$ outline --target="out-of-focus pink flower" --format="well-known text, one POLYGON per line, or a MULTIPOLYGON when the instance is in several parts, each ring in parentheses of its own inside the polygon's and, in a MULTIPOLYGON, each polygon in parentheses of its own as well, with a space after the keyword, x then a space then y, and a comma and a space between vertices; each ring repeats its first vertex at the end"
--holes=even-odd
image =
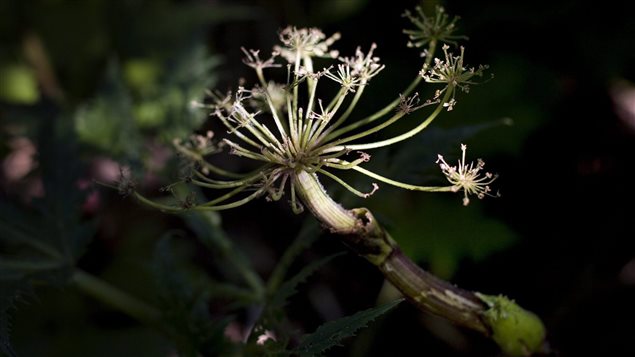
POLYGON ((121 168, 120 164, 113 160, 108 158, 96 158, 92 164, 92 170, 93 178, 99 181, 109 183, 117 182, 120 178, 121 168))
POLYGON ((624 123, 628 125, 630 129, 635 130, 635 85, 625 81, 620 81, 613 85, 610 90, 611 97, 614 104, 615 112, 624 123))
POLYGON ((8 183, 13 183, 23 178, 37 166, 34 156, 36 153, 36 147, 27 137, 17 137, 9 140, 9 146, 11 150, 2 163, 2 169, 4 177, 8 183))
POLYGON ((226 327, 224 331, 224 333, 225 337, 229 339, 230 341, 238 343, 239 342, 243 341, 244 337, 244 333, 242 327, 236 322, 230 322, 226 327))

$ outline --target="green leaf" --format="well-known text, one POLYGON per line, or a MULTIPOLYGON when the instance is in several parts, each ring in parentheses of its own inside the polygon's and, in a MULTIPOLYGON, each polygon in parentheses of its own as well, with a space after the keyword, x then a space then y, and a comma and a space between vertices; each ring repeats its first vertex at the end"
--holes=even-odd
POLYGON ((201 354, 205 356, 210 355, 219 355, 226 351, 230 346, 224 337, 224 329, 232 318, 216 319, 210 313, 208 304, 210 296, 208 289, 196 272, 186 267, 183 257, 179 258, 177 253, 180 251, 170 235, 165 235, 156 245, 154 253, 153 266, 154 279, 159 291, 159 303, 165 318, 181 338, 177 340, 179 350, 186 356, 201 354))
POLYGON ((272 292, 276 290, 282 282, 291 264, 300 253, 308 248, 320 235, 320 230, 316 220, 312 218, 305 219, 305 221, 296 238, 288 247, 283 254, 278 263, 275 267, 267 283, 267 288, 268 292, 272 292))
POLYGON ((122 75, 118 63, 112 60, 109 65, 103 82, 97 96, 92 102, 82 105, 76 112, 74 117, 75 127, 78 137, 81 141, 103 151, 108 152, 116 156, 136 159, 140 150, 140 139, 138 130, 134 122, 132 110, 132 100, 129 93, 122 80, 122 75))
POLYGON ((37 282, 57 286, 61 286, 67 283, 74 269, 75 263, 94 234, 95 223, 82 221, 80 209, 84 194, 78 190, 77 185, 80 169, 72 132, 60 118, 45 121, 40 129, 40 136, 38 143, 40 170, 45 196, 34 201, 32 207, 24 208, 8 202, 0 203, 0 299, 0 346, 4 354, 11 355, 11 350, 8 339, 9 329, 9 311, 20 297, 30 293, 32 284, 37 282))
MULTIPOLYGON (((230 249, 232 249, 232 243, 221 227, 221 217, 217 212, 207 211, 192 211, 181 214, 181 216, 185 221, 188 227, 194 232, 196 236, 206 247, 212 251, 218 251, 225 252, 230 249)), ((243 262, 247 263, 246 257, 243 262)))
POLYGON ((218 267, 228 278, 233 278, 239 275, 259 296, 262 296, 263 288, 263 284, 260 278, 252 268, 250 262, 242 251, 236 246, 232 242, 221 228, 221 224, 220 215, 215 212, 202 212, 189 212, 182 214, 188 226, 196 233, 197 237, 210 251, 215 253, 219 256, 218 267))
POLYGON ((193 106, 191 102, 203 102, 206 89, 214 87, 217 78, 214 74, 214 70, 220 62, 220 58, 209 55, 202 41, 186 47, 164 63, 162 69, 165 75, 161 77, 154 91, 146 90, 144 94, 137 97, 134 102, 134 115, 137 126, 145 130, 150 129, 158 130, 158 136, 165 143, 171 143, 174 138, 190 135, 192 131, 199 129, 208 116, 206 110, 193 106))
POLYGON ((125 81, 132 91, 134 93, 144 94, 152 92, 156 87, 162 69, 159 61, 153 58, 136 58, 125 61, 122 67, 122 74, 125 81))
POLYGON ((19 104, 33 104, 39 100, 38 84, 36 76, 33 70, 25 64, 17 63, 2 63, 0 66, 0 99, 10 103, 19 104))
POLYGON ((192 102, 202 102, 206 89, 214 86, 216 79, 212 71, 220 62, 219 57, 209 56, 203 42, 187 46, 163 61, 150 57, 132 59, 124 62, 122 71, 119 62, 112 60, 109 65, 102 84, 94 100, 79 107, 74 116, 75 129, 81 141, 99 150, 123 159, 138 160, 144 140, 159 138, 163 144, 170 144, 174 138, 186 137, 201 126, 207 117, 206 111, 192 105, 192 102))
POLYGON ((309 356, 320 355, 325 351, 340 344, 343 339, 355 335, 357 331, 367 326, 368 323, 389 311, 403 301, 403 299, 399 299, 389 303, 373 308, 358 312, 353 315, 345 317, 326 323, 321 326, 313 333, 304 337, 295 351, 302 356, 309 356))
POLYGON ((271 298, 267 307, 267 308, 272 309, 282 308, 286 305, 288 298, 297 293, 297 286, 305 281, 310 276, 333 259, 347 253, 345 252, 339 252, 313 262, 307 265, 299 272, 295 276, 284 282, 271 298))
POLYGON ((512 246, 518 239, 518 235, 503 222, 487 214, 481 201, 473 200, 467 208, 461 204, 461 194, 447 193, 429 194, 419 199, 405 199, 406 192, 401 192, 381 201, 382 206, 374 210, 384 212, 387 222, 400 222, 389 229, 405 253, 414 260, 427 262, 432 272, 444 278, 450 278, 455 272, 461 261, 466 258, 475 261, 483 260, 492 254, 512 246))

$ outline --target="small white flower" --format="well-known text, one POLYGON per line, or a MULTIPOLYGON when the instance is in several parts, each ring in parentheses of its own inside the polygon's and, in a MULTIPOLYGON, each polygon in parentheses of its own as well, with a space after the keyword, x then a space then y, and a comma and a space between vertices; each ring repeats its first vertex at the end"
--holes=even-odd
MULTIPOLYGON (((472 79, 477 76, 482 78, 484 71, 489 67, 485 65, 479 65, 478 69, 474 67, 464 67, 464 47, 460 47, 460 53, 457 57, 448 51, 449 46, 445 44, 442 48, 444 53, 444 60, 437 58, 434 59, 434 65, 424 65, 419 74, 427 83, 437 83, 446 84, 446 88, 437 91, 435 97, 436 98, 449 87, 461 89, 464 93, 469 93, 470 85, 478 83, 472 79)), ((456 91, 453 90, 451 101, 443 104, 450 112, 456 104, 454 97, 456 91)))
POLYGON ((465 158, 467 146, 461 143, 462 157, 458 162, 458 166, 451 166, 447 164, 442 155, 438 155, 438 159, 436 162, 440 167, 449 182, 452 184, 455 191, 464 190, 463 205, 467 206, 470 201, 468 195, 476 195, 480 200, 486 196, 498 197, 498 193, 492 196, 489 185, 498 178, 497 176, 487 172, 483 175, 481 172, 485 164, 483 160, 478 159, 476 165, 472 162, 468 164, 465 163, 465 158))
POLYGON ((275 59, 278 54, 274 52, 270 58, 264 61, 260 59, 259 54, 260 50, 248 50, 241 46, 241 50, 245 53, 246 57, 243 59, 243 63, 250 67, 255 69, 260 70, 264 68, 274 68, 281 67, 281 65, 275 63, 275 59))
POLYGON ((361 80, 359 76, 354 74, 352 69, 350 65, 346 64, 339 64, 337 68, 337 74, 328 71, 324 74, 327 78, 331 79, 336 82, 341 84, 342 87, 351 92, 355 92, 355 87, 361 86, 361 80))
POLYGON ((455 98, 451 98, 448 102, 443 103, 443 107, 447 108, 447 111, 452 111, 455 105, 456 105, 456 102, 455 98))
POLYGON ((435 7, 435 12, 433 16, 427 16, 421 7, 417 5, 416 10, 416 15, 406 10, 403 16, 408 18, 413 25, 415 25, 416 29, 402 31, 409 36, 410 40, 407 45, 410 47, 421 47, 433 41, 437 41, 446 43, 455 44, 458 39, 466 39, 465 36, 453 34, 456 29, 456 23, 459 19, 459 17, 450 18, 445 11, 443 7, 439 6, 435 7))
POLYGON ((315 120, 320 120, 328 123, 331 119, 333 116, 333 112, 327 110, 323 107, 322 100, 318 98, 318 103, 320 108, 320 112, 318 115, 318 113, 314 111, 309 114, 309 118, 315 120))
POLYGON ((419 95, 416 91, 415 94, 409 97, 405 97, 401 94, 399 94, 400 101, 398 107, 397 105, 397 110, 407 115, 419 109, 429 105, 438 103, 438 100, 434 100, 427 99, 423 104, 419 104, 420 102, 419 95))
POLYGON ((320 30, 316 28, 299 28, 288 26, 280 32, 279 37, 283 46, 274 46, 274 51, 286 59, 290 63, 295 63, 297 56, 304 57, 322 57, 337 58, 338 52, 333 50, 329 50, 330 46, 341 37, 339 33, 335 33, 331 37, 327 38, 325 34, 320 30))
POLYGON ((258 111, 252 114, 243 104, 244 100, 252 97, 251 95, 251 91, 247 90, 240 86, 237 92, 236 91, 235 99, 233 103, 229 112, 228 120, 239 125, 235 129, 246 126, 250 125, 256 116, 262 112, 258 111))
POLYGON ((479 65, 478 69, 471 67, 464 67, 464 47, 460 46, 460 53, 457 57, 448 51, 449 46, 445 44, 442 48, 444 53, 444 60, 435 57, 433 66, 424 65, 423 69, 420 71, 420 75, 427 83, 443 83, 461 88, 465 92, 469 92, 469 84, 478 84, 471 79, 476 76, 481 77, 488 66, 484 65, 479 65))
POLYGON ((362 52, 360 47, 357 47, 355 56, 351 57, 340 57, 339 60, 350 67, 353 75, 357 76, 364 82, 368 82, 373 77, 377 75, 385 66, 379 64, 379 57, 373 56, 373 52, 377 47, 375 43, 373 43, 367 55, 362 52))
POLYGON ((259 345, 263 345, 267 342, 266 341, 270 340, 277 341, 273 332, 269 330, 264 330, 266 331, 262 334, 258 336, 256 343, 259 345))

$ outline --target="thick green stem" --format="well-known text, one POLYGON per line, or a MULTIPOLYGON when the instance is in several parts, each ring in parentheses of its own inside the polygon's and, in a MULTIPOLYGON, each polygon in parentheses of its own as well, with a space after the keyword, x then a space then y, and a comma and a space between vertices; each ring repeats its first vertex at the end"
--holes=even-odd
POLYGON ((345 209, 330 198, 314 174, 299 170, 294 176, 295 188, 302 201, 319 221, 335 233, 339 234, 346 245, 355 252, 377 266, 387 280, 400 290, 403 295, 422 311, 442 316, 456 324, 472 329, 492 338, 508 356, 526 356, 542 351, 545 335, 545 329, 539 318, 532 313, 523 309, 511 300, 503 297, 493 297, 461 289, 426 272, 401 252, 398 245, 378 223, 370 212, 366 208, 345 209))
POLYGON ((315 174, 310 174, 303 170, 299 170, 293 178, 296 190, 303 202, 312 213, 324 224, 330 229, 335 232, 342 233, 348 233, 354 231, 358 220, 353 214, 331 199, 325 192, 323 186, 319 183, 315 174))
POLYGON ((487 335, 489 334, 489 328, 483 320, 482 315, 486 308, 485 304, 473 293, 459 288, 423 270, 406 256, 402 252, 398 247, 393 246, 391 253, 384 262, 377 266, 387 279, 398 289, 416 306, 422 310, 444 317, 460 325, 473 329, 487 335))

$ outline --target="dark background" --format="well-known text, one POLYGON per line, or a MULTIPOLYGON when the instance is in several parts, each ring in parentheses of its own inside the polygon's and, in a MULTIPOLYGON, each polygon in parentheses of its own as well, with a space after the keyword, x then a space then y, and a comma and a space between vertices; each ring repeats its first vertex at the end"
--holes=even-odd
MULTIPOLYGON (((408 182, 427 182, 441 179, 433 163, 437 152, 456 160, 459 144, 466 142, 470 158, 483 157, 489 169, 501 174, 496 184, 503 196, 461 207, 460 196, 411 193, 383 186, 377 194, 363 203, 331 188, 347 207, 362 205, 371 208, 409 255, 433 272, 468 289, 508 295, 543 318, 556 356, 634 355, 635 313, 635 230, 632 205, 634 201, 635 99, 635 22, 626 2, 532 1, 444 1, 447 13, 460 15, 459 31, 471 38, 465 44, 467 64, 488 63, 495 78, 458 97, 459 104, 411 142, 373 154, 372 168, 408 182)), ((276 31, 287 24, 321 27, 327 35, 337 31, 343 36, 334 46, 345 54, 374 42, 385 69, 371 84, 358 111, 360 116, 390 101, 408 84, 422 62, 415 49, 406 48, 404 9, 413 9, 416 1, 156 1, 1 1, 0 59, 4 64, 24 61, 22 42, 28 32, 38 34, 49 54, 58 85, 65 93, 62 101, 40 81, 37 100, 17 100, 4 92, 0 108, 4 158, 11 156, 14 137, 35 137, 42 122, 62 117, 95 99, 113 62, 123 65, 138 58, 155 60, 164 75, 172 69, 170 59, 199 43, 222 62, 214 68, 214 86, 223 89, 236 86, 236 77, 251 75, 241 63, 240 47, 270 49, 277 39, 276 31)), ((14 347, 25 356, 164 355, 169 342, 125 316, 104 307, 70 288, 40 288, 14 311, 14 347)), ((164 231, 183 228, 178 219, 140 208, 130 199, 123 199, 108 190, 99 190, 97 207, 82 211, 82 218, 98 218, 97 233, 77 265, 143 298, 153 297, 144 271, 154 242, 164 231)), ((331 350, 329 355, 354 356, 426 355, 433 356, 494 356, 497 352, 490 342, 402 305, 340 348, 331 350)), ((295 328, 309 332, 324 321, 371 307, 381 295, 382 277, 368 263, 350 254, 333 261, 303 286, 286 311, 295 328)), ((285 202, 269 203, 262 200, 222 214, 225 230, 249 256, 259 273, 265 277, 307 217, 293 215, 285 202)), ((98 160, 129 162, 147 172, 150 138, 168 126, 169 120, 138 131, 135 148, 116 149, 88 134, 77 138, 83 178, 94 176, 98 160)), ((1 199, 28 208, 30 184, 9 180, 6 164, 1 199)), ((324 234, 301 258, 294 268, 343 248, 336 237, 324 234)), ((157 169, 157 178, 141 182, 151 191, 175 176, 157 169)), ((352 181, 364 185, 370 181, 351 176, 352 181)), ((205 265, 203 252, 195 258, 205 265)))

